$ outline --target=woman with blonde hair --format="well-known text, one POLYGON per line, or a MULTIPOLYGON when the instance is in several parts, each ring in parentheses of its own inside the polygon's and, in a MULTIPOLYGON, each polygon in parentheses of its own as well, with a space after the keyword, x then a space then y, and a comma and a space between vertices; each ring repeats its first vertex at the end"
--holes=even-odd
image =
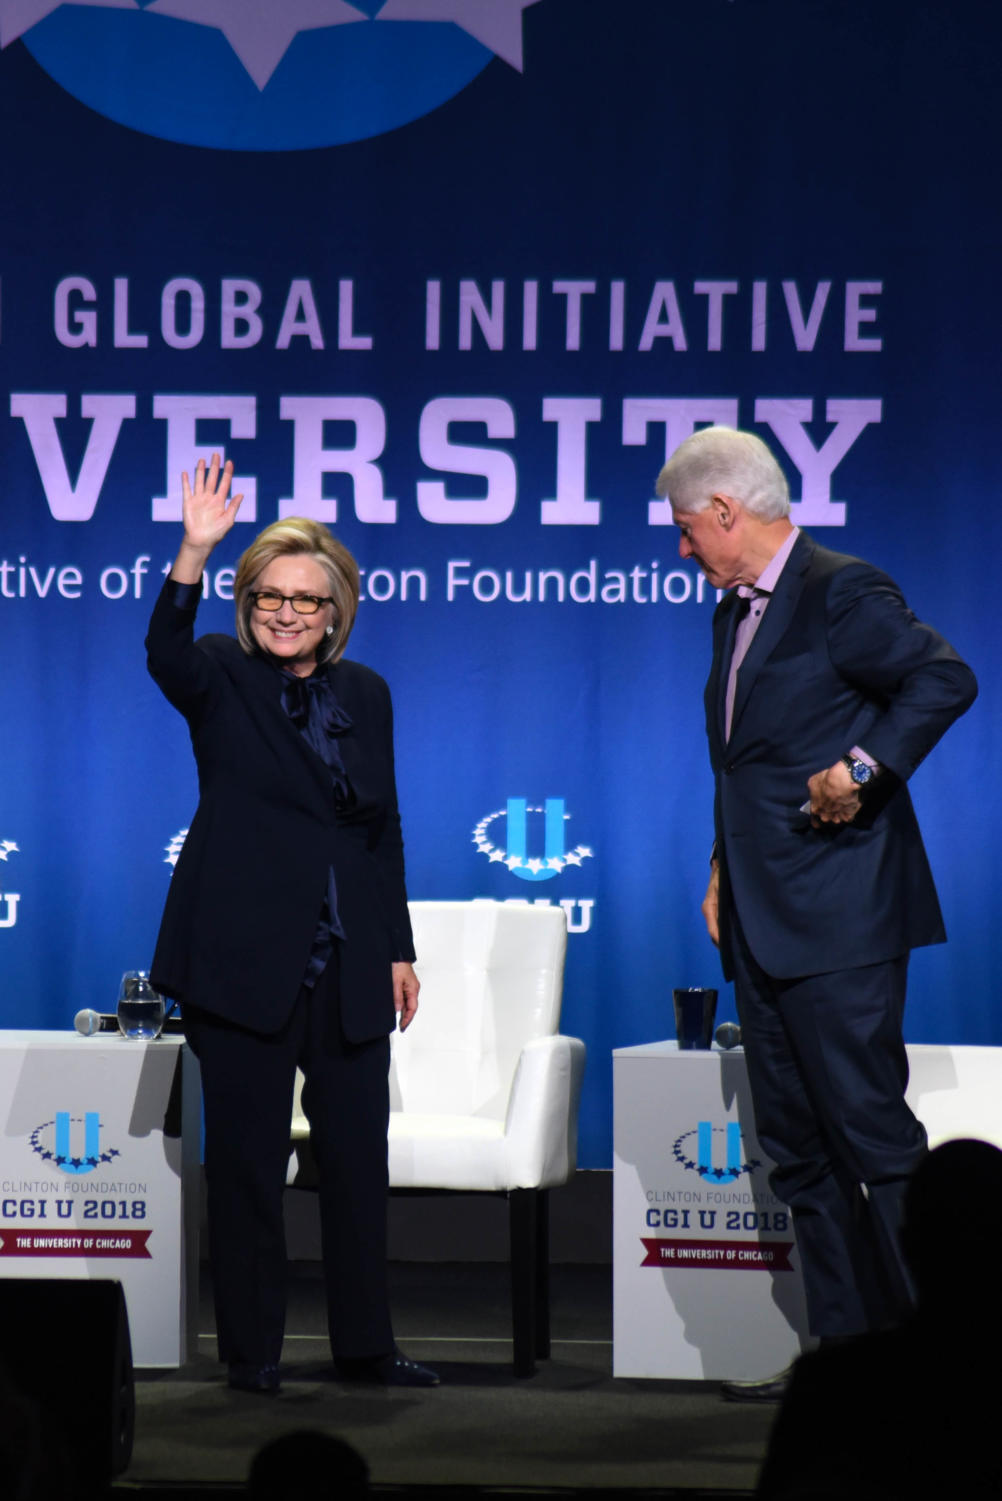
POLYGON ((199 776, 200 801, 172 878, 152 968, 156 988, 180 1001, 186 1036, 200 1062, 205 1113, 205 1169, 219 1355, 236 1390, 276 1392, 284 1327, 286 1262, 282 1207, 296 1066, 305 1072, 303 1100, 320 1177, 321 1232, 332 1353, 340 1376, 392 1385, 435 1385, 436 1373, 402 1356, 393 1340, 386 1289, 386 1219, 389 1032, 409 1026, 419 1005, 395 784, 390 693, 378 674, 342 657, 360 597, 358 566, 326 528, 307 518, 284 519, 265 529, 241 557, 235 581, 237 636, 193 637, 202 573, 212 550, 233 526, 242 496, 228 498, 233 466, 214 457, 183 478, 184 541, 151 617, 147 646, 151 676, 188 723, 199 776))

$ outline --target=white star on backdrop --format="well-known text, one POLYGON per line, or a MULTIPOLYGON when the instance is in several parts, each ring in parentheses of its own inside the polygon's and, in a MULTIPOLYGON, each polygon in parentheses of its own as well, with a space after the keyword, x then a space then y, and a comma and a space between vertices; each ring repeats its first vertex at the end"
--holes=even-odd
MULTIPOLYGON (((264 89, 298 32, 372 20, 368 14, 346 0, 155 0, 144 8, 149 12, 220 30, 260 91, 264 89)), ((387 0, 375 19, 381 21, 442 22, 455 24, 521 73, 523 66, 522 12, 539 0, 387 0)), ((0 0, 0 49, 8 45, 64 5, 139 10, 138 0, 0 0)))
POLYGON ((0 842, 0 860, 7 861, 9 853, 15 852, 19 852, 19 848, 17 844, 12 841, 5 840, 0 842))
MULTIPOLYGON (((561 856, 548 857, 544 860, 517 855, 510 855, 495 846, 487 835, 487 830, 492 823, 505 815, 506 810, 502 809, 490 814, 477 825, 473 832, 472 841, 480 852, 488 856, 492 863, 504 863, 509 870, 527 869, 537 875, 546 868, 558 874, 568 865, 580 866, 583 860, 592 857, 593 851, 588 847, 581 845, 561 856)), ((541 814, 545 811, 543 807, 533 806, 526 809, 528 813, 541 814)), ((564 813, 563 818, 565 823, 569 822, 571 815, 564 813)))
POLYGON ((0 48, 4 48, 64 4, 73 5, 89 5, 96 8, 139 9, 137 0, 0 0, 0 48))
POLYGON ((387 0, 376 17, 378 22, 395 20, 453 22, 521 73, 523 66, 522 12, 538 0, 387 0))
POLYGON ((259 90, 263 90, 299 31, 327 28, 371 19, 367 14, 345 0, 155 0, 146 11, 221 30, 259 90))

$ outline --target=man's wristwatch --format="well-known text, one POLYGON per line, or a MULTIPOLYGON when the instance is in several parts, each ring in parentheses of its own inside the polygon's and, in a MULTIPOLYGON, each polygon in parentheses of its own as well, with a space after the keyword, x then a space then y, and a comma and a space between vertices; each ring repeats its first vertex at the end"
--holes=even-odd
POLYGON ((876 769, 865 762, 852 756, 849 752, 842 756, 843 763, 847 766, 853 783, 860 788, 865 787, 874 780, 878 773, 876 769))

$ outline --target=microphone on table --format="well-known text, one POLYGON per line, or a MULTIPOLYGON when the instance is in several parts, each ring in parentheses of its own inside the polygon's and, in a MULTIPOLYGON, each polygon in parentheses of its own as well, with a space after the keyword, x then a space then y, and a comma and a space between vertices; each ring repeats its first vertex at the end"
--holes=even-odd
POLYGON ((718 1046, 725 1050, 729 1050, 741 1044, 741 1027, 732 1022, 723 1022, 717 1028, 714 1035, 718 1046))
MULTIPOLYGON (((99 1013, 92 1009, 86 1008, 76 1013, 73 1025, 82 1036, 91 1036, 106 1033, 119 1033, 118 1017, 114 1014, 99 1013)), ((161 1030, 165 1034, 183 1034, 183 1023, 179 1016, 169 1014, 165 1017, 161 1030)))
POLYGON ((108 1014, 102 1014, 90 1009, 84 1009, 75 1014, 73 1026, 81 1035, 88 1036, 106 1032, 118 1031, 117 1016, 108 1014))

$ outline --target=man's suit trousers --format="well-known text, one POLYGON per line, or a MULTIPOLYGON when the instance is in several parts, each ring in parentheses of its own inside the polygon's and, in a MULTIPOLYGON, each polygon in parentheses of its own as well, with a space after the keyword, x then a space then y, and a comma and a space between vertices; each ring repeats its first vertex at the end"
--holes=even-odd
POLYGON ((904 1100, 908 1071, 902 1028, 908 955, 870 966, 793 979, 769 977, 752 956, 735 913, 730 918, 737 1004, 760 1144, 777 1165, 770 1180, 775 1193, 792 1208, 812 1334, 820 1336, 852 1335, 893 1324, 909 1312, 913 1295, 898 1238, 904 1186, 926 1149, 926 1133, 904 1100))

